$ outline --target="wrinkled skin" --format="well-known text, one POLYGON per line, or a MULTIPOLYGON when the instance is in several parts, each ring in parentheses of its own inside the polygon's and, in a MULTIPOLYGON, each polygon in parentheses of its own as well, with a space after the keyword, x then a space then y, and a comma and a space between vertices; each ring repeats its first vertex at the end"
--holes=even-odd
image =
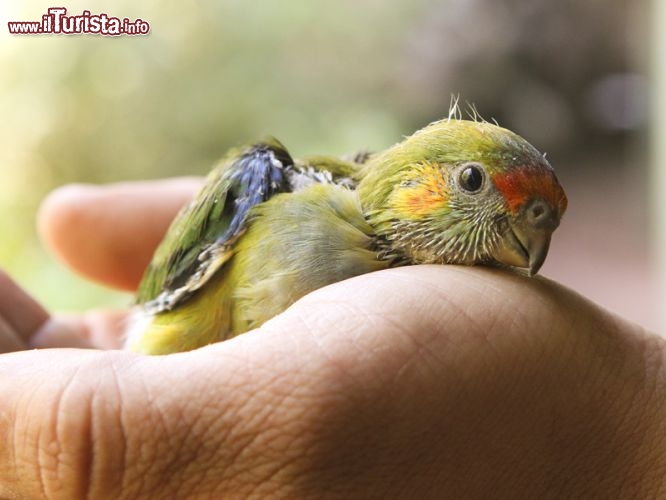
MULTIPOLYGON (((121 351, 59 349, 15 352, 0 357, 0 497, 117 498, 194 496, 349 497, 395 496, 432 498, 645 498, 665 495, 666 379, 663 341, 562 287, 543 278, 526 279, 499 270, 449 266, 413 266, 366 275, 313 292, 257 331, 191 352, 160 357, 144 357, 121 351)), ((82 274, 112 285, 132 289, 174 212, 193 192, 195 180, 154 184, 64 189, 49 198, 40 215, 41 232, 52 249, 82 274)), ((3 275, 0 284, 1 345, 5 352, 31 346, 118 346, 122 313, 97 312, 79 317, 53 318, 3 275)))

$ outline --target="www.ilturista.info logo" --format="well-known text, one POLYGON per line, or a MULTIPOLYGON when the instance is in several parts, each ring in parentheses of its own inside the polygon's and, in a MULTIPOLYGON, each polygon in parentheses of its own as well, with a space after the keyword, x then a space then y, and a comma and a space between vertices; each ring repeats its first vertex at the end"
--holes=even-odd
POLYGON ((150 31, 149 23, 139 18, 133 21, 126 18, 121 18, 110 16, 105 13, 93 14, 85 9, 81 15, 67 16, 67 9, 63 7, 50 7, 47 14, 42 15, 42 21, 20 21, 8 22, 9 34, 26 35, 49 34, 94 34, 108 36, 133 35, 147 35, 150 31))

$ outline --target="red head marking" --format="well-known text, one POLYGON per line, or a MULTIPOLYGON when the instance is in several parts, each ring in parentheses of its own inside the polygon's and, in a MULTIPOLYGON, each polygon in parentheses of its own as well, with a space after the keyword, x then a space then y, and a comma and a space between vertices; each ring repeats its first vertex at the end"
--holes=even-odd
POLYGON ((524 166, 512 169, 508 171, 496 174, 492 179, 495 186, 505 199, 512 214, 517 213, 521 206, 530 199, 537 197, 542 198, 558 210, 560 216, 565 212, 567 205, 567 197, 552 171, 542 167, 524 166))

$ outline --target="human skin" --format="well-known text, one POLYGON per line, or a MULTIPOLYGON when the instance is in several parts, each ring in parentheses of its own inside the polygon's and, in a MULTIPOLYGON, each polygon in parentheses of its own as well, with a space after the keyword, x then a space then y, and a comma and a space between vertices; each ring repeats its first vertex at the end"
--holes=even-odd
MULTIPOLYGON (((0 356, 0 489, 0 498, 66 498, 207 497, 370 498, 374 497, 461 498, 652 498, 666 494, 666 377, 664 341, 556 283, 540 277, 530 279, 499 270, 450 266, 413 266, 362 276, 318 290, 257 330, 196 351, 160 357, 146 357, 116 350, 48 349, 12 352, 0 356)), ((45 202, 38 226, 48 246, 80 273, 113 286, 132 289, 175 211, 197 189, 195 179, 144 184, 126 184, 97 188, 78 186, 58 191, 45 202)), ((6 351, 35 346, 113 347, 119 345, 123 313, 98 311, 77 317, 51 317, 3 274, 0 278, 0 347, 6 351)))

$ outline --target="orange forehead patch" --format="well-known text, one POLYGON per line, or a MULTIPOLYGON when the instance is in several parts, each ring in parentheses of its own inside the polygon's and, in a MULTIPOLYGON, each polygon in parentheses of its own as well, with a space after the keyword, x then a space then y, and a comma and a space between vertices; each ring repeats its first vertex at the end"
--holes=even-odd
POLYGON ((557 208, 560 216, 565 212, 567 205, 567 199, 563 189, 552 172, 542 167, 527 166, 515 168, 509 171, 497 174, 492 179, 495 186, 505 199, 511 212, 516 213, 524 203, 535 197, 539 197, 550 203, 552 207, 557 208))
POLYGON ((418 170, 419 175, 407 181, 393 192, 393 207, 400 212, 406 218, 413 216, 418 217, 427 215, 440 208, 447 202, 448 196, 446 180, 442 171, 437 165, 427 164, 421 166, 418 170))

